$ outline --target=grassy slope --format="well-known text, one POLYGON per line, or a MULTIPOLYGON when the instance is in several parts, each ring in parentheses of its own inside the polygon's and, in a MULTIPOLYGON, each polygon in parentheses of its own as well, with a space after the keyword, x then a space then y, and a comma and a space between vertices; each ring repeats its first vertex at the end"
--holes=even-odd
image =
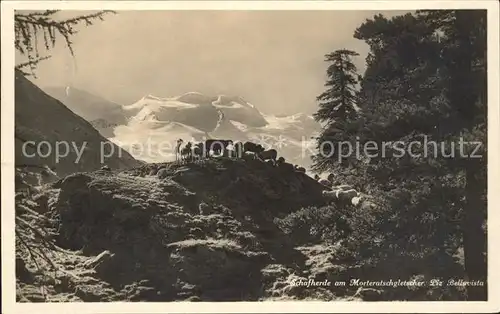
POLYGON ((282 217, 304 206, 324 204, 321 196, 322 186, 304 174, 295 172, 283 173, 265 163, 224 160, 185 165, 166 164, 162 180, 155 173, 160 164, 150 164, 128 171, 112 173, 101 171, 71 175, 47 188, 33 202, 19 195, 17 208, 28 207, 51 220, 50 226, 60 231, 54 238, 58 245, 71 253, 56 253, 53 249, 51 255, 61 269, 54 278, 47 277, 43 271, 39 272, 22 250, 18 250, 19 260, 23 259, 30 270, 23 280, 18 280, 18 299, 25 301, 69 301, 73 300, 94 301, 133 300, 158 301, 187 300, 249 300, 310 298, 328 300, 344 298, 346 291, 336 291, 323 288, 292 287, 289 282, 293 279, 324 276, 340 266, 335 266, 335 248, 320 243, 296 246, 273 222, 274 217, 282 217), (39 290, 40 285, 45 287, 45 297, 39 290))

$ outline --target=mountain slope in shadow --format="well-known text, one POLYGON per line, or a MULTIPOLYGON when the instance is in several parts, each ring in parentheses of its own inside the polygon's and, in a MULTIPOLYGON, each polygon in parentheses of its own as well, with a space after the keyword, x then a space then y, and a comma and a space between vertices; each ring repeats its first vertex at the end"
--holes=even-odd
POLYGON ((114 169, 124 169, 142 164, 133 158, 129 153, 110 142, 105 138, 87 121, 66 107, 63 103, 48 95, 25 77, 17 70, 15 76, 15 160, 16 166, 47 166, 61 176, 80 171, 91 171, 99 169, 104 165, 100 162, 102 156, 105 164, 114 169))

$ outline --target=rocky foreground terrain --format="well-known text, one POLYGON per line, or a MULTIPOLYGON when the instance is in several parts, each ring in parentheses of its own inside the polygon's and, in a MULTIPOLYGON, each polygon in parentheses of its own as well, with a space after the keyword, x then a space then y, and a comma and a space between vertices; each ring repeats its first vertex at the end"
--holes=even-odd
MULTIPOLYGON (((368 271, 346 250, 341 232, 336 243, 312 237, 317 231, 289 225, 287 218, 307 208, 326 206, 322 191, 326 188, 304 173, 283 170, 258 161, 220 159, 193 162, 188 164, 148 164, 127 170, 115 171, 102 170, 73 174, 39 187, 28 184, 30 174, 17 172, 16 178, 17 300, 22 302, 117 301, 223 301, 296 299, 307 300, 344 300, 381 299, 384 291, 355 287, 307 287, 292 284, 298 280, 337 281, 352 278, 368 278, 368 271)), ((318 225, 333 225, 342 227, 344 210, 338 207, 337 216, 317 217, 318 225)), ((331 203, 328 210, 337 209, 331 203)))

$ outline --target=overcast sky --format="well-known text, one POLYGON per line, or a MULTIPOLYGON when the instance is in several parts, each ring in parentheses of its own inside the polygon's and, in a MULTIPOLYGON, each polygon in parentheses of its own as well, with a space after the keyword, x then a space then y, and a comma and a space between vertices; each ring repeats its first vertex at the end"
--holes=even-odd
MULTIPOLYGON (((318 108, 314 98, 324 90, 326 64, 324 54, 342 48, 356 50, 361 56, 355 61, 360 71, 364 71, 364 60, 369 48, 362 42, 353 38, 354 29, 378 12, 391 17, 402 12, 354 11, 122 11, 115 15, 108 15, 103 22, 98 21, 92 26, 86 28, 82 26, 73 39, 76 57, 74 61, 61 41, 51 53, 52 57, 38 66, 36 83, 41 87, 50 86, 73 86, 123 104, 130 104, 148 93, 162 98, 195 91, 211 95, 222 94, 242 96, 266 113, 289 114, 300 112, 312 113, 318 108)), ((71 16, 75 15, 75 11, 63 13, 71 16)))

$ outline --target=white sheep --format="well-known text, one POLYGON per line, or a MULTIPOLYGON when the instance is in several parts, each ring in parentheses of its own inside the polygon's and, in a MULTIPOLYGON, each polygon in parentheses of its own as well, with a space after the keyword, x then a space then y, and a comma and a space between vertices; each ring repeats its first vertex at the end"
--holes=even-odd
POLYGON ((333 187, 336 189, 340 190, 344 190, 344 191, 353 189, 353 187, 349 185, 343 184, 345 185, 340 185, 333 187))
POLYGON ((337 197, 336 191, 332 191, 324 190, 322 192, 323 196, 327 198, 327 199, 334 200, 338 200, 338 195, 337 197))
POLYGON ((361 204, 360 208, 364 211, 369 210, 370 210, 376 207, 376 204, 370 201, 364 200, 361 204))
POLYGON ((259 158, 258 154, 254 153, 255 152, 246 151, 243 156, 243 159, 247 161, 252 160, 258 160, 263 161, 259 158))
POLYGON ((353 198, 358 196, 358 192, 356 190, 352 189, 348 190, 342 191, 339 191, 338 196, 339 200, 345 200, 351 202, 351 201, 353 198))
POLYGON ((332 183, 329 180, 323 179, 319 180, 318 182, 323 185, 331 188, 332 187, 332 183))
POLYGON ((351 204, 354 206, 358 206, 361 202, 363 200, 361 196, 356 196, 357 197, 353 197, 351 200, 351 204))

